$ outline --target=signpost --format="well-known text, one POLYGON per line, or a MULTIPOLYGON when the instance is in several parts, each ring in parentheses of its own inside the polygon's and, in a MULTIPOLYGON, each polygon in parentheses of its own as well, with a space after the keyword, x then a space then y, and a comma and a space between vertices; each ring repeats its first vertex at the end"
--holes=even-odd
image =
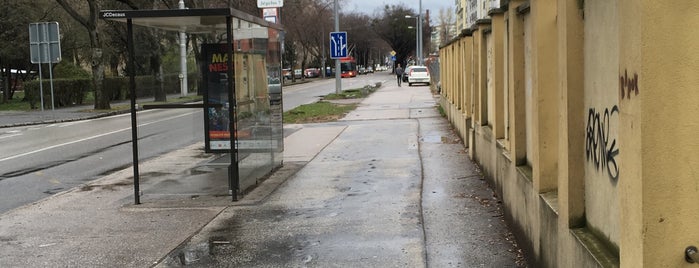
MULTIPOLYGON (((336 90, 336 94, 340 94, 342 92, 341 75, 341 66, 340 61, 339 59, 335 59, 335 70, 336 90)), ((339 32, 339 5, 338 0, 334 0, 334 32, 339 32)), ((345 45, 346 43, 346 34, 345 36, 345 45)), ((331 36, 332 38, 332 33, 331 36)), ((332 46, 331 49, 332 51, 332 46)))
POLYGON ((43 88, 41 68, 41 63, 49 63, 51 94, 51 103, 52 111, 54 108, 54 99, 52 78, 52 68, 51 64, 60 62, 61 60, 60 40, 59 27, 57 22, 40 22, 38 23, 30 23, 29 27, 30 47, 30 53, 31 63, 39 64, 40 98, 41 96, 41 109, 44 110, 43 93, 43 88))

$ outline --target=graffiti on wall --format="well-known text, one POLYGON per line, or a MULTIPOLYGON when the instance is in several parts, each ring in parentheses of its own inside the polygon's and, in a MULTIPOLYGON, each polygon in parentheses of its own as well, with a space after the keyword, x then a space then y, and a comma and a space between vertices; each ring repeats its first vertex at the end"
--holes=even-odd
POLYGON ((620 87, 620 95, 622 100, 626 98, 631 99, 632 95, 631 96, 632 91, 636 97, 639 93, 638 80, 638 74, 636 73, 633 74, 633 77, 629 77, 627 69, 624 73, 619 76, 620 84, 619 89, 620 87))
POLYGON ((589 108, 586 132, 586 157, 587 161, 592 163, 598 171, 606 169, 609 176, 613 183, 617 182, 619 175, 619 169, 615 157, 619 154, 616 139, 610 139, 610 131, 612 118, 618 116, 619 110, 616 104, 611 109, 607 108, 602 113, 593 108, 589 108))

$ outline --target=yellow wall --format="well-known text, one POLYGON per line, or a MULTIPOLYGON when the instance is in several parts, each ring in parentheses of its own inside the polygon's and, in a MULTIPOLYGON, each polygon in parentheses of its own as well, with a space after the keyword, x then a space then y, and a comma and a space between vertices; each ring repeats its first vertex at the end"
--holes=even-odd
POLYGON ((477 27, 440 49, 442 73, 442 104, 461 137, 468 137, 470 156, 482 166, 489 181, 503 198, 507 219, 534 267, 694 267, 683 259, 686 246, 699 246, 699 210, 695 206, 699 194, 699 53, 699 1, 649 0, 512 0, 502 13, 492 13, 490 24, 477 27))
POLYGON ((618 247, 619 235, 619 217, 609 215, 619 215, 619 207, 617 181, 623 178, 618 168, 618 152, 624 150, 619 147, 619 133, 618 89, 619 80, 618 75, 619 47, 618 36, 619 35, 617 0, 587 1, 585 5, 584 52, 584 105, 585 109, 580 115, 586 122, 585 129, 570 130, 586 132, 584 169, 585 175, 584 181, 585 211, 586 218, 589 228, 598 232, 613 244, 618 247))

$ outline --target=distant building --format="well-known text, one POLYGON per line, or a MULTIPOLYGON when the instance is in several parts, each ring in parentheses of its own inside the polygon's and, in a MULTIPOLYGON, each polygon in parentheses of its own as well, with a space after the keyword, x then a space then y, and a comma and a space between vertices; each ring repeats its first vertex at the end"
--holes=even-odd
POLYGON ((456 28, 459 33, 462 30, 467 28, 467 13, 468 15, 467 8, 467 0, 455 0, 455 6, 456 24, 456 28))
POLYGON ((432 51, 428 51, 431 53, 436 53, 442 45, 444 45, 457 36, 460 31, 458 24, 458 19, 455 24, 447 25, 437 25, 432 27, 431 38, 431 43, 432 51))
POLYGON ((457 10, 457 15, 460 19, 458 20, 465 19, 465 24, 463 28, 458 28, 461 30, 468 28, 474 25, 477 20, 489 18, 488 11, 491 9, 500 7, 500 0, 456 0, 461 2, 465 1, 466 3, 465 12, 459 14, 457 10), (463 16, 467 16, 464 19, 463 16))

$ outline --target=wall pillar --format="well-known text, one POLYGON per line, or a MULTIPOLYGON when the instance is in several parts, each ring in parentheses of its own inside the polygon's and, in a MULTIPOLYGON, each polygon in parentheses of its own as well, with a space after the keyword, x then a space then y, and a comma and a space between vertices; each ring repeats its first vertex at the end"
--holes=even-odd
POLYGON ((578 262, 571 256, 572 244, 575 243, 573 238, 569 229, 584 226, 584 172, 585 154, 584 150, 585 134, 584 109, 582 100, 584 99, 584 69, 583 38, 584 34, 583 21, 583 9, 577 0, 558 0, 558 69, 560 100, 559 134, 558 199, 559 212, 558 231, 559 235, 558 260, 558 267, 572 267, 578 262))
POLYGON ((493 69, 494 77, 489 78, 493 80, 493 91, 490 93, 494 94, 493 98, 494 102, 488 104, 493 107, 494 113, 493 133, 495 140, 505 138, 505 133, 504 98, 503 90, 506 79, 503 74, 504 66, 504 47, 503 43, 505 22, 504 19, 504 12, 500 9, 494 9, 489 12, 491 19, 491 35, 493 46, 493 69))
POLYGON ((696 87, 699 83, 699 28, 693 26, 699 24, 699 1, 645 0, 620 0, 620 47, 619 74, 620 145, 619 162, 620 224, 623 228, 620 244, 620 262, 622 267, 693 267, 697 265, 684 262, 683 251, 688 245, 699 246, 699 210, 696 206, 699 195, 699 137, 699 91, 696 87))
POLYGON ((559 100, 558 83, 557 24, 556 26, 557 6, 556 0, 538 0, 531 3, 533 62, 532 70, 533 94, 533 139, 534 159, 532 159, 532 167, 534 186, 539 193, 557 189, 558 137, 558 123, 559 113, 558 106, 559 100))
POLYGON ((526 155, 525 112, 524 105, 525 93, 524 66, 524 40, 523 36, 524 28, 522 15, 518 11, 518 7, 525 2, 522 0, 514 0, 509 2, 508 12, 506 13, 508 22, 508 47, 506 52, 509 60, 508 69, 508 76, 509 116, 511 126, 509 130, 511 156, 515 165, 522 165, 526 163, 526 155))

